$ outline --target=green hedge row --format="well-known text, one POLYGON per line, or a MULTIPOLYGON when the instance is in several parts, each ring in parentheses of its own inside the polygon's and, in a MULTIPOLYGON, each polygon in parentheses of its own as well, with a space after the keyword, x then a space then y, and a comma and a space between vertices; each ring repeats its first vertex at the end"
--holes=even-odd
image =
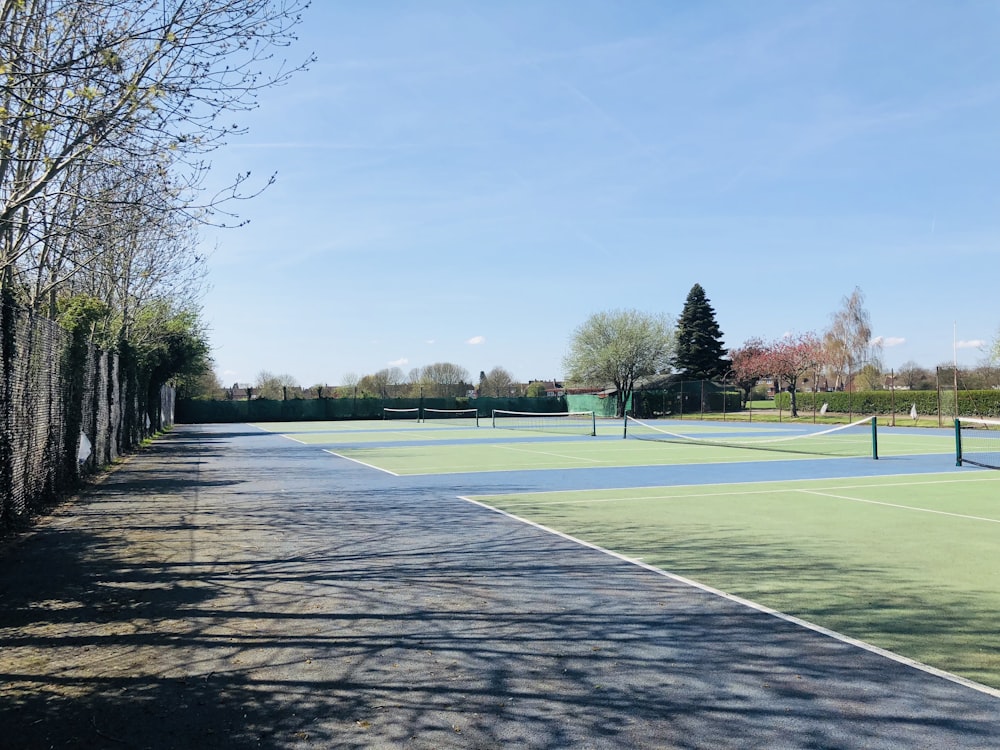
MULTIPOLYGON (((914 404, 919 415, 936 416, 939 411, 939 400, 937 391, 898 391, 830 392, 797 391, 797 405, 800 412, 813 410, 814 406, 818 411, 825 402, 831 412, 863 414, 868 415, 909 414, 914 404)), ((958 411, 960 415, 985 417, 989 418, 1000 417, 1000 391, 994 390, 958 391, 958 411)), ((955 393, 951 391, 941 391, 940 410, 945 416, 953 414, 955 393)), ((790 409, 790 393, 783 392, 776 395, 776 404, 779 408, 790 409)))

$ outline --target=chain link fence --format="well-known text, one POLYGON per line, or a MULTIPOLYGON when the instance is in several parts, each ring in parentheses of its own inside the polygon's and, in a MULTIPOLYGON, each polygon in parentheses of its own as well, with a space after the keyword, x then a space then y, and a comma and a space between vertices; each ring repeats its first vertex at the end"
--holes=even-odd
POLYGON ((0 489, 0 531, 16 526, 50 502, 79 488, 82 479, 130 450, 154 432, 173 423, 174 389, 165 386, 150 393, 149 383, 143 381, 135 366, 116 354, 79 341, 59 325, 8 303, 0 306, 0 489))

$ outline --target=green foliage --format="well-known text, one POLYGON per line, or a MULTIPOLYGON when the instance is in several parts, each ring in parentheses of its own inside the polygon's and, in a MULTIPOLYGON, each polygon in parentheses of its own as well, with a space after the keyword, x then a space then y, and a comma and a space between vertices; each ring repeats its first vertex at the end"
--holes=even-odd
POLYGON ((880 368, 871 364, 866 364, 861 369, 854 377, 854 388, 861 391, 880 390, 884 389, 884 377, 880 368))
POLYGON ((715 312, 700 284, 695 284, 689 292, 677 326, 676 352, 674 362, 674 367, 687 378, 698 379, 711 379, 723 377, 729 368, 724 358, 726 351, 722 341, 722 334, 715 317, 715 312))
POLYGON ((669 366, 674 344, 674 332, 670 323, 664 315, 651 315, 634 310, 617 310, 594 314, 575 331, 564 364, 572 381, 588 385, 606 386, 613 383, 617 391, 618 416, 622 416, 627 402, 637 379, 660 372, 669 366))
POLYGON ((526 392, 526 396, 530 398, 540 398, 546 396, 546 392, 545 383, 541 381, 535 381, 528 384, 526 392))
POLYGON ((132 337, 137 362, 141 371, 149 377, 150 388, 158 388, 172 378, 197 375, 210 365, 210 349, 205 332, 202 328, 197 311, 189 309, 175 309, 168 301, 162 300, 146 305, 137 315, 132 337))
POLYGON ((57 302, 57 320, 62 327, 74 334, 81 332, 86 336, 95 323, 109 314, 109 308, 105 303, 94 297, 87 295, 73 295, 75 296, 60 298, 57 302))
POLYGON ((221 398, 224 392, 224 387, 211 366, 207 366, 198 373, 177 377, 177 398, 212 399, 221 398))
MULTIPOLYGON (((810 411, 815 407, 818 412, 824 403, 828 404, 828 411, 840 413, 853 413, 861 415, 890 415, 894 409, 897 416, 909 414, 911 407, 915 404, 919 415, 937 415, 939 407, 937 390, 899 391, 880 390, 851 392, 846 391, 826 392, 801 391, 797 393, 799 410, 810 411)), ((958 410, 961 415, 991 418, 1000 417, 1000 391, 992 390, 971 391, 958 391, 958 410)), ((942 393, 941 410, 946 417, 953 413, 953 392, 942 393)), ((782 392, 775 398, 775 407, 790 409, 790 393, 782 392)))
MULTIPOLYGON (((95 298, 85 295, 78 295, 60 300, 57 306, 57 320, 70 334, 68 342, 62 353, 62 365, 59 369, 66 406, 63 424, 62 444, 77 447, 83 423, 83 408, 85 389, 86 362, 88 353, 89 335, 95 323, 107 314, 107 306, 95 298)), ((75 449, 63 453, 60 470, 70 487, 79 479, 79 473, 75 449)))

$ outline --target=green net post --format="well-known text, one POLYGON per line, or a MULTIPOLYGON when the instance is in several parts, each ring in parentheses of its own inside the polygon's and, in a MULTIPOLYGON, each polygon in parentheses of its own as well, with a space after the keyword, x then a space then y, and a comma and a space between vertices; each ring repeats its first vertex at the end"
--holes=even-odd
POLYGON ((962 458, 961 429, 961 424, 960 419, 955 418, 954 422, 955 432, 956 465, 957 466, 961 467, 963 459, 962 458))
POLYGON ((878 460, 877 433, 877 418, 873 416, 872 421, 871 429, 872 433, 872 455, 873 459, 878 460))

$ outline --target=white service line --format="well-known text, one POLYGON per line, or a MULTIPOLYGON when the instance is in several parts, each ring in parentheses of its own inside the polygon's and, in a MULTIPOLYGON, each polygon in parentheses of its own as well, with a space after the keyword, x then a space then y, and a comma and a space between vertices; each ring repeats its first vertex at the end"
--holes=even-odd
MULTIPOLYGON (((673 485, 670 489, 691 489, 733 486, 790 484, 786 487, 767 487, 760 489, 731 491, 727 490, 702 493, 698 492, 671 494, 613 496, 590 499, 578 497, 565 500, 555 500, 546 504, 550 505, 563 504, 585 504, 627 501, 662 500, 682 500, 715 497, 744 496, 790 492, 803 492, 809 490, 791 485, 806 482, 817 482, 825 480, 807 479, 794 479, 790 480, 764 480, 726 484, 685 484, 673 485)), ((982 470, 983 476, 958 479, 945 479, 926 481, 877 482, 870 484, 851 484, 826 488, 833 491, 840 491, 854 489, 871 489, 885 487, 913 487, 946 484, 960 484, 968 482, 1000 481, 1000 474, 982 470)), ((620 492, 632 492, 641 488, 633 487, 620 487, 597 490, 551 490, 517 493, 516 497, 525 497, 528 503, 540 496, 562 494, 584 494, 620 492)), ((918 475, 901 474, 884 476, 888 477, 905 477, 918 475)), ((489 494, 482 497, 492 497, 496 494, 489 494)), ((872 480, 883 478, 875 475, 872 480)), ((648 489, 664 489, 652 487, 648 489)))
POLYGON ((894 508, 954 517, 970 520, 983 521, 993 523, 1000 523, 1000 519, 982 517, 937 510, 881 501, 877 501, 854 497, 799 488, 796 491, 801 493, 855 502, 894 508))
POLYGON ((505 445, 495 445, 495 447, 506 450, 527 453, 531 455, 542 455, 572 460, 594 463, 606 463, 606 461, 598 459, 592 459, 566 455, 545 451, 530 450, 521 448, 516 448, 505 445))

